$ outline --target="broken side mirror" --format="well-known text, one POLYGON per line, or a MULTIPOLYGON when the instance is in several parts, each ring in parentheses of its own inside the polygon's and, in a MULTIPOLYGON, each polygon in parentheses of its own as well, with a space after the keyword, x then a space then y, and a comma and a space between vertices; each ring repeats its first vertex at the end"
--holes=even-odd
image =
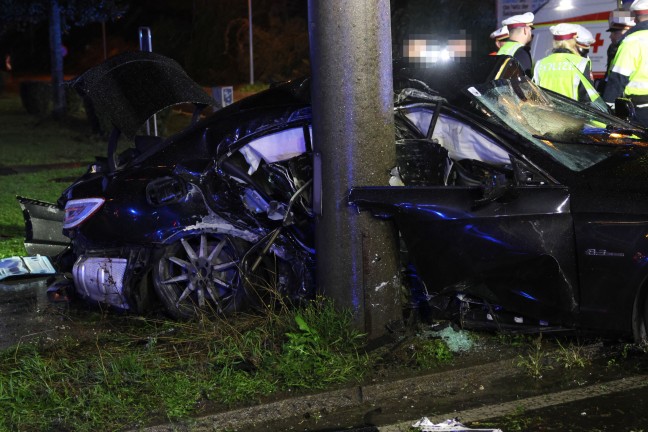
POLYGON ((497 201, 510 201, 516 198, 517 195, 515 187, 504 174, 495 174, 489 179, 493 182, 489 184, 482 184, 480 187, 482 191, 482 197, 474 201, 472 208, 474 210, 478 209, 490 203, 497 201))
POLYGON ((635 108, 633 103, 630 99, 626 98, 617 98, 615 101, 614 110, 614 114, 618 117, 627 121, 636 121, 636 113, 635 108))
POLYGON ((517 192, 514 186, 510 183, 496 183, 491 187, 484 185, 482 187, 482 198, 476 199, 472 206, 472 210, 476 210, 486 205, 496 201, 502 201, 506 202, 514 200, 517 196, 517 192))
POLYGON ((512 170, 510 166, 497 166, 477 160, 471 159, 463 159, 453 163, 453 170, 454 184, 458 186, 465 186, 473 188, 477 188, 481 191, 480 197, 476 199, 472 206, 473 210, 480 208, 492 202, 502 200, 508 201, 515 198, 515 182, 512 170))
POLYGON ((547 178, 541 174, 536 170, 531 168, 527 163, 511 155, 510 158, 516 185, 538 186, 547 184, 547 178))

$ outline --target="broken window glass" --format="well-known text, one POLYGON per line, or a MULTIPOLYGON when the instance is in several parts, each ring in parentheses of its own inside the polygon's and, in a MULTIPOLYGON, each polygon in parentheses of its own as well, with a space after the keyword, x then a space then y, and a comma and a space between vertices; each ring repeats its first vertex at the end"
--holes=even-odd
POLYGON ((503 127, 523 136, 535 146, 572 171, 581 171, 608 158, 621 148, 638 145, 648 146, 648 138, 645 132, 626 122, 598 111, 589 109, 584 105, 543 91, 527 79, 514 80, 497 80, 486 84, 467 88, 468 92, 493 115, 492 119, 503 127))

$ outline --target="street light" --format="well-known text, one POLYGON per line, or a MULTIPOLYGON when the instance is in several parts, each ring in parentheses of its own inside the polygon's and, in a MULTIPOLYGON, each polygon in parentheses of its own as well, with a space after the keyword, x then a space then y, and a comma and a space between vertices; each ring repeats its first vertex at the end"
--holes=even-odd
POLYGON ((570 10, 574 8, 574 7, 571 0, 561 0, 556 10, 570 10))
POLYGON ((249 53, 250 75, 250 84, 254 84, 254 75, 253 52, 253 34, 252 11, 252 0, 248 0, 248 9, 249 31, 249 53))

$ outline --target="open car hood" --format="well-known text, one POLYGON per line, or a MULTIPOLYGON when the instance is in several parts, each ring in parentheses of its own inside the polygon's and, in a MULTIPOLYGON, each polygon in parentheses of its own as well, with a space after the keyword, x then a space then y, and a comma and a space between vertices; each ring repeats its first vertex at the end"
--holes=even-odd
POLYGON ((110 58, 99 65, 92 68, 73 80, 72 86, 96 112, 108 117, 114 126, 127 136, 132 137, 151 116, 168 107, 184 103, 192 103, 206 106, 215 105, 215 101, 196 83, 189 77, 178 63, 169 58, 149 52, 127 52, 110 58))

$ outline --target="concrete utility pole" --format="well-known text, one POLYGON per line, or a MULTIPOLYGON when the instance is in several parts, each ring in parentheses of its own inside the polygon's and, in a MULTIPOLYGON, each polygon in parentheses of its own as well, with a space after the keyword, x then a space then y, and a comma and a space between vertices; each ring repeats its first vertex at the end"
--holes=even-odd
POLYGON ((397 242, 392 225, 387 221, 375 219, 367 212, 359 213, 347 203, 348 190, 354 186, 387 185, 390 169, 395 163, 390 11, 390 0, 309 0, 309 31, 312 78, 313 139, 315 151, 321 155, 322 211, 316 225, 317 279, 319 290, 336 301, 338 307, 353 309, 356 327, 375 338, 384 334, 386 324, 401 317, 398 269, 397 242))
POLYGON ((60 119, 65 115, 66 109, 66 100, 64 84, 63 59, 61 29, 61 8, 58 0, 50 0, 49 19, 49 36, 50 50, 52 91, 53 109, 52 113, 55 118, 60 119))

